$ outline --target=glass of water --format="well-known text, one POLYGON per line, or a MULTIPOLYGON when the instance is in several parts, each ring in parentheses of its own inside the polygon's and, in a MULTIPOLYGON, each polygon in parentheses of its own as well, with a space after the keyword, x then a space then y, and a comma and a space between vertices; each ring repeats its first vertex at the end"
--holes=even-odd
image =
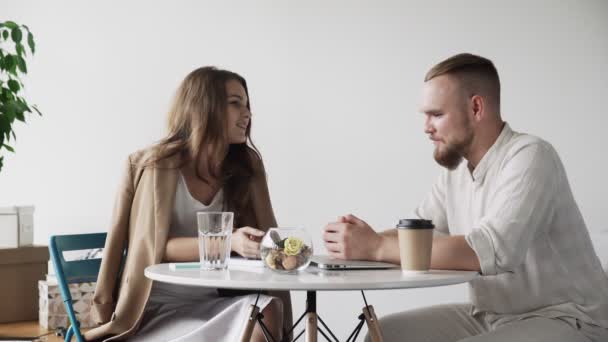
POLYGON ((231 249, 230 241, 233 228, 233 212, 197 212, 197 218, 199 237, 199 252, 201 269, 210 270, 221 270, 226 269, 229 261, 231 249))

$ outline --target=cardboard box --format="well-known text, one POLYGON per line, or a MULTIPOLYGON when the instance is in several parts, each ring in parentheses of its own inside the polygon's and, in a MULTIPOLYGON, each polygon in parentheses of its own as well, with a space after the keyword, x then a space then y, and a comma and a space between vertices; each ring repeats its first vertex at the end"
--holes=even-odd
POLYGON ((38 314, 38 281, 44 279, 47 272, 47 263, 49 259, 49 252, 47 246, 34 246, 27 247, 0 249, 0 323, 37 320, 38 314))
POLYGON ((0 207, 0 235, 0 248, 14 248, 33 245, 33 220, 34 206, 13 206, 11 207, 0 207))
MULTIPOLYGON (((38 282, 39 296, 39 324, 46 329, 55 329, 59 327, 67 328, 69 325, 69 320, 61 294, 58 286, 56 280, 50 278, 47 280, 42 280, 38 282)), ((94 282, 89 282, 85 283, 68 284, 72 298, 72 303, 77 319, 80 323, 80 328, 90 328, 96 326, 91 316, 92 301, 96 283, 94 282)))

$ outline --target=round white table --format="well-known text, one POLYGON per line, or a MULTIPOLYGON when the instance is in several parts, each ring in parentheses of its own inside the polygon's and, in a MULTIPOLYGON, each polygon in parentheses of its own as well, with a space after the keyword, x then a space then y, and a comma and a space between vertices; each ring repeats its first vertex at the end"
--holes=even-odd
MULTIPOLYGON (((364 322, 368 324, 369 332, 373 341, 383 341, 372 305, 367 305, 363 290, 399 289, 443 286, 467 282, 477 277, 479 273, 470 271, 432 270, 425 273, 405 273, 398 269, 376 270, 355 270, 333 271, 320 270, 314 267, 310 267, 305 270, 295 274, 280 274, 266 268, 230 266, 228 270, 218 271, 211 271, 196 269, 188 269, 172 270, 167 263, 150 266, 145 269, 145 276, 155 281, 176 284, 217 288, 263 290, 298 290, 307 291, 307 310, 294 325, 294 327, 306 316, 306 341, 316 341, 317 319, 327 329, 334 342, 338 340, 316 313, 316 291, 330 291, 361 290, 365 304, 363 312, 359 317, 360 322, 347 341, 354 341, 364 322)), ((254 307, 250 313, 250 321, 255 322, 258 314, 254 307)), ((324 331, 319 329, 322 334, 328 341, 332 341, 324 331)), ((267 340, 275 341, 272 336, 267 336, 267 340)), ((245 336, 242 340, 249 340, 245 336)))

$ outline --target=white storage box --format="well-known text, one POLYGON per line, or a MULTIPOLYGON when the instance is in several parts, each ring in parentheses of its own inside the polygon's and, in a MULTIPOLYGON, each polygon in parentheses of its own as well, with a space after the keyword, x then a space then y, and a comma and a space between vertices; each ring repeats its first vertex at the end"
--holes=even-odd
POLYGON ((33 246, 33 220, 34 206, 12 206, 10 207, 0 207, 0 230, 3 234, 0 234, 0 248, 16 248, 24 246, 33 246))

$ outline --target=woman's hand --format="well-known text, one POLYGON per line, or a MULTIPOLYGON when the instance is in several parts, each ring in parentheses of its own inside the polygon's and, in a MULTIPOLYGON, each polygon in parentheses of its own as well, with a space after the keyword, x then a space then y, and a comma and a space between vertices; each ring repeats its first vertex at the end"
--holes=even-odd
POLYGON ((265 232, 255 228, 251 227, 242 227, 235 230, 232 235, 231 240, 231 250, 244 257, 251 258, 260 258, 260 242, 262 238, 265 234, 265 232))

